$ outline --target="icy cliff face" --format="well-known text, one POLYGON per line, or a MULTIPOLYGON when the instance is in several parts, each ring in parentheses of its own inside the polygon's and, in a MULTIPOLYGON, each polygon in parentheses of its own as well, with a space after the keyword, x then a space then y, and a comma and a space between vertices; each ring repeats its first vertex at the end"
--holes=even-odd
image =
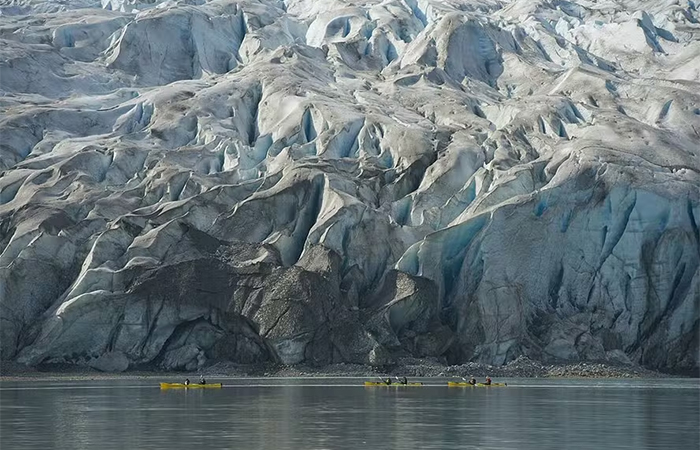
POLYGON ((697 371, 700 318, 700 12, 692 1, 387 0, 383 1, 239 0, 142 2, 126 0, 60 2, 29 0, 0 5, 0 345, 1 357, 31 364, 69 362, 113 371, 153 364, 168 369, 195 369, 216 360, 324 364, 342 361, 381 365, 405 355, 502 364, 522 354, 545 361, 586 360, 634 361, 655 369, 697 371))

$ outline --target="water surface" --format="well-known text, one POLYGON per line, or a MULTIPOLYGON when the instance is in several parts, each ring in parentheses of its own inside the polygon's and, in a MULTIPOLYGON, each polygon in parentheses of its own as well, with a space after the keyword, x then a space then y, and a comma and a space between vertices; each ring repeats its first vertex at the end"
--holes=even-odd
POLYGON ((631 449, 700 449, 700 385, 698 380, 510 380, 507 388, 447 388, 443 379, 424 379, 429 385, 419 388, 363 388, 361 379, 339 379, 221 379, 226 386, 220 390, 159 390, 158 380, 63 381, 35 381, 3 382, 0 386, 0 443, 3 449, 271 449, 519 449, 631 449))

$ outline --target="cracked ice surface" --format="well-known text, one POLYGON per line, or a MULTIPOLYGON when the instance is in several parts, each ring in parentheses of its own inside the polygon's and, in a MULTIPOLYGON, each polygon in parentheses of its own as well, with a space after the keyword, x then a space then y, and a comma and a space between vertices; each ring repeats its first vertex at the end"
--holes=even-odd
POLYGON ((154 365, 169 369, 193 369, 217 360, 322 364, 342 361, 383 365, 405 354, 501 364, 522 354, 545 361, 586 360, 634 361, 656 369, 697 371, 700 318, 700 11, 693 1, 650 1, 332 0, 51 1, 21 0, 0 5, 0 357, 30 364, 65 362, 112 370, 154 365))

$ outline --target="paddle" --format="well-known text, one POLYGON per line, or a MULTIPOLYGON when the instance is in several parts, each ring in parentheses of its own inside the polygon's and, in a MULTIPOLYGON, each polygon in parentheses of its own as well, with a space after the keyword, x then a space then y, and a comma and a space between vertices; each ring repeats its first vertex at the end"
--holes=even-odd
POLYGON ((377 376, 377 377, 383 384, 387 385, 389 384, 385 382, 387 381, 381 377, 377 376))

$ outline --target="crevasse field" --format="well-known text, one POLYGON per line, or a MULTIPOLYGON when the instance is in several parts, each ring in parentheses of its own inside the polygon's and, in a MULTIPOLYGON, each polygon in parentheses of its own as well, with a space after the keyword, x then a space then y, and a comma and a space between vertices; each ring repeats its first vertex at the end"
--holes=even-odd
POLYGON ((216 361, 327 364, 341 362, 382 365, 406 356, 501 364, 522 355, 541 361, 604 360, 678 372, 698 370, 700 268, 700 6, 689 0, 549 1, 511 0, 329 0, 231 0, 162 2, 2 0, 0 6, 0 347, 2 359, 28 364, 68 363, 114 371, 145 367, 194 370, 216 361))

